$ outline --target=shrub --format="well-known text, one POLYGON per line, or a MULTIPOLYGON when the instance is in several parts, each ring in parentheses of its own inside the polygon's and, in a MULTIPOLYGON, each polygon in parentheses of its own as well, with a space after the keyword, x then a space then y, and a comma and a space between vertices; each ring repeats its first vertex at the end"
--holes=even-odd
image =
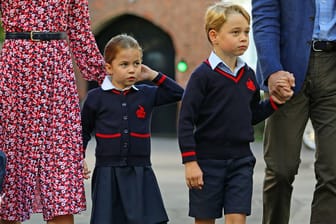
POLYGON ((4 40, 4 31, 0 20, 0 42, 1 44, 4 40))

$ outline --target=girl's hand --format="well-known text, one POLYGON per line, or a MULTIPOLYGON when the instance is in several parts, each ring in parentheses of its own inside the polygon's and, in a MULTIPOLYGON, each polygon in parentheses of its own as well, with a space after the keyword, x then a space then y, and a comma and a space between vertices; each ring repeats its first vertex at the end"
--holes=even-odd
POLYGON ((91 171, 89 170, 85 159, 83 161, 83 169, 84 167, 83 171, 83 175, 84 179, 89 179, 90 177, 90 175, 91 171))
POLYGON ((141 66, 141 72, 138 77, 138 81, 148 80, 151 81, 158 75, 158 72, 143 64, 141 66))

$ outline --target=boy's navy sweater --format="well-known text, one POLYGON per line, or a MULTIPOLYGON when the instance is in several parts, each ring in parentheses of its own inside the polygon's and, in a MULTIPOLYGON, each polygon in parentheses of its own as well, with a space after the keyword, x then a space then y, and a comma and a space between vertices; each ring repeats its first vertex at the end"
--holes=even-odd
POLYGON ((179 101, 183 93, 183 89, 174 81, 165 75, 159 74, 153 81, 157 86, 146 85, 146 84, 137 85, 133 88, 122 92, 114 89, 105 91, 101 88, 97 88, 89 91, 81 113, 82 117, 83 135, 84 149, 86 148, 93 132, 95 132, 96 144, 96 166, 124 166, 128 165, 141 166, 150 165, 150 127, 151 115, 154 107, 179 101))
POLYGON ((193 72, 187 85, 182 101, 178 129, 178 137, 183 163, 203 159, 227 159, 240 158, 245 156, 252 155, 249 144, 254 140, 254 134, 253 125, 265 119, 273 113, 277 106, 272 99, 261 101, 259 87, 256 80, 254 71, 246 65, 238 72, 237 78, 217 68, 213 71, 206 60, 193 72))

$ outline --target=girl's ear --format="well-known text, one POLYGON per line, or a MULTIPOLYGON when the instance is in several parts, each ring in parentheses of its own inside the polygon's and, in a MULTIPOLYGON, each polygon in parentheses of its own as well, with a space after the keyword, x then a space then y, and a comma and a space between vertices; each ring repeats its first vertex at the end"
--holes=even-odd
POLYGON ((105 68, 108 74, 111 75, 112 75, 112 65, 108 63, 105 63, 105 68))

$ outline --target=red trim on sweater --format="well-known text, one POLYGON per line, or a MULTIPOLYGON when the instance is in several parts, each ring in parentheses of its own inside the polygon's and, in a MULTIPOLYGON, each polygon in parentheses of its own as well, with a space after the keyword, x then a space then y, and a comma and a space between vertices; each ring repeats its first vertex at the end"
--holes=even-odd
POLYGON ((150 136, 150 134, 148 133, 143 133, 145 134, 132 132, 129 134, 134 137, 145 138, 149 138, 150 136))
POLYGON ((160 85, 165 81, 166 77, 165 75, 162 75, 158 81, 157 82, 158 87, 160 85))
POLYGON ((277 105, 274 101, 272 97, 272 96, 269 97, 270 103, 271 105, 274 110, 278 110, 278 106, 277 105))
MULTIPOLYGON (((237 76, 236 77, 231 75, 232 74, 226 73, 226 72, 222 70, 217 67, 214 70, 224 76, 232 80, 237 83, 239 82, 239 81, 242 77, 244 73, 245 67, 242 67, 239 71, 237 76)), ((204 62, 210 66, 210 64, 208 60, 208 59, 204 62)))
POLYGON ((188 151, 190 152, 186 152, 182 153, 182 157, 195 156, 196 154, 196 152, 194 151, 188 151))
POLYGON ((115 89, 112 89, 111 91, 116 94, 121 95, 121 92, 115 89))
POLYGON ((108 134, 96 133, 96 137, 103 138, 117 138, 121 136, 121 134, 119 133, 112 134, 108 134))

